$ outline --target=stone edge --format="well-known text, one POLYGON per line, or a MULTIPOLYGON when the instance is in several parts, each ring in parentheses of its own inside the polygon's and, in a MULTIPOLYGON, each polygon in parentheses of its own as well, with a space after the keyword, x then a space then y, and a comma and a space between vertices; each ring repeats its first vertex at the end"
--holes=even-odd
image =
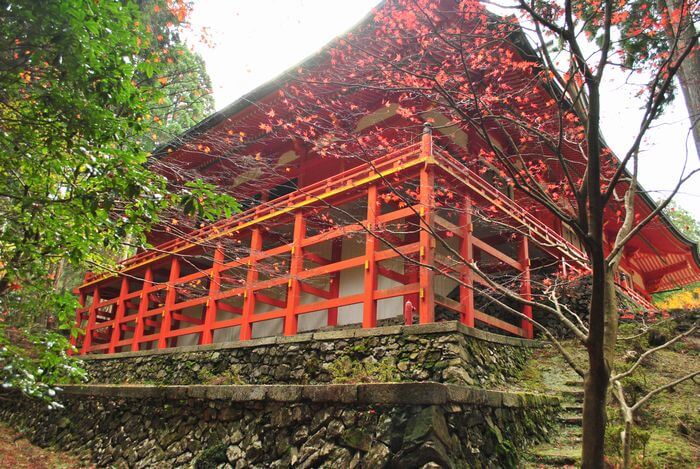
POLYGON ((413 405, 468 404, 492 407, 525 408, 543 406, 557 406, 561 403, 558 397, 544 394, 506 392, 433 382, 411 382, 409 383, 376 383, 309 385, 96 385, 62 385, 60 394, 71 396, 83 396, 114 399, 122 398, 135 399, 154 398, 168 400, 202 399, 207 400, 227 400, 233 402, 267 401, 272 402, 296 402, 303 401, 321 403, 413 405))
POLYGON ((305 333, 298 334, 294 336, 284 336, 268 337, 243 341, 227 342, 214 344, 177 347, 155 350, 148 350, 107 354, 81 355, 75 357, 84 360, 102 360, 156 355, 201 352, 208 352, 232 349, 317 341, 340 340, 354 338, 376 337, 394 335, 422 335, 455 332, 484 341, 505 345, 537 348, 545 345, 539 341, 506 336, 467 327, 456 321, 447 321, 436 323, 407 326, 403 325, 378 327, 370 329, 347 329, 305 333))

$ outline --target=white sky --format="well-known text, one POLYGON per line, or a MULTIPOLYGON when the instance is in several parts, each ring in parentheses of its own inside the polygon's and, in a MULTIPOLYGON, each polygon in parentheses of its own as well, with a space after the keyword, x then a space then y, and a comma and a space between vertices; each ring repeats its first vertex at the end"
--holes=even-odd
MULTIPOLYGON (((195 38, 190 41, 204 59, 212 81, 216 108, 221 109, 243 94, 262 84, 316 51, 336 36, 346 31, 367 14, 378 0, 195 0, 192 21, 194 32, 206 27, 214 46, 208 47, 195 38)), ((683 99, 679 96, 645 138, 643 156, 640 160, 640 181, 656 200, 667 193, 679 176, 686 154, 692 167, 699 166, 692 140, 688 135, 688 121, 683 99)), ((637 88, 625 84, 624 76, 616 76, 614 80, 606 83, 602 98, 603 113, 602 126, 605 140, 618 155, 623 155, 635 137, 641 117, 639 102, 632 97, 637 88)), ((676 201, 700 219, 700 176, 686 183, 676 201)))

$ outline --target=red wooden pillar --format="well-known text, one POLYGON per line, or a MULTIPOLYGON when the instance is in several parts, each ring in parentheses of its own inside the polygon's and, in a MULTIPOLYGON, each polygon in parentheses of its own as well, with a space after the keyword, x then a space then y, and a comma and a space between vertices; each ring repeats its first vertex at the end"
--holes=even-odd
MULTIPOLYGON (((404 308, 404 321, 406 325, 413 325, 413 314, 417 311, 420 301, 418 292, 403 296, 404 308)), ((412 262, 404 259, 404 273, 407 277, 408 283, 413 284, 419 282, 419 268, 412 262)), ((405 235, 406 236, 405 240, 408 244, 416 242, 419 240, 419 236, 417 232, 410 232, 405 235)), ((420 228, 420 219, 418 219, 418 224, 420 228)))
POLYGON ((171 262, 170 273, 167 287, 164 308, 162 315, 162 319, 160 327, 158 343, 158 349, 168 348, 168 336, 170 332, 172 320, 172 309, 176 301, 177 291, 175 283, 180 275, 180 262, 177 256, 173 256, 171 262))
MULTIPOLYGON (((529 242, 527 236, 522 235, 518 247, 518 253, 519 261, 523 268, 521 280, 521 296, 526 300, 532 300, 531 289, 530 260, 529 255, 529 242)), ((523 318, 521 326, 523 330, 524 337, 531 339, 534 336, 533 331, 533 324, 529 321, 523 318)), ((532 318, 532 306, 523 304, 521 311, 527 318, 532 318)))
MULTIPOLYGON (((465 262, 461 269, 460 301, 462 311, 461 318, 461 322, 469 327, 474 327, 474 305, 473 274, 472 269, 468 267, 465 262)), ((472 206, 471 199, 467 196, 464 200, 464 205, 462 213, 460 215, 460 225, 462 229, 460 248, 460 254, 463 259, 468 262, 473 262, 473 247, 472 236, 473 232, 472 213, 472 206)))
MULTIPOLYGON (((81 327, 83 319, 85 312, 81 310, 85 307, 86 297, 84 290, 79 290, 78 293, 79 298, 78 299, 80 306, 76 315, 76 320, 75 325, 77 328, 81 327)), ((80 334, 76 333, 77 334, 71 334, 70 339, 70 343, 71 347, 68 351, 68 355, 74 355, 74 349, 77 349, 77 345, 80 334)))
POLYGON ((364 328, 369 328, 376 327, 377 313, 377 302, 374 297, 377 286, 377 264, 375 259, 377 243, 377 238, 372 234, 372 230, 376 229, 378 211, 377 208, 377 185, 370 185, 368 189, 366 227, 368 231, 366 234, 366 242, 364 272, 364 288, 363 319, 362 324, 364 328))
POLYGON ((142 289, 139 297, 140 299, 137 314, 134 334, 132 339, 131 350, 134 351, 139 351, 140 341, 144 334, 145 323, 144 314, 148 311, 149 301, 149 297, 153 282, 153 275, 152 270, 149 266, 145 272, 142 289))
POLYGON ((291 336, 296 335, 298 327, 298 320, 296 313, 299 304, 301 291, 301 286, 298 277, 299 273, 303 271, 303 253, 302 242, 306 232, 306 224, 303 211, 299 210, 295 213, 293 233, 293 244, 291 249, 290 272, 290 278, 288 282, 287 302, 286 307, 283 332, 285 336, 291 336))
MULTIPOLYGON (((420 213, 419 257, 420 264, 434 266, 434 241, 432 229, 434 229, 433 215, 434 205, 434 174, 432 166, 426 165, 420 171, 420 196, 419 207, 420 213)), ((434 303, 433 280, 434 275, 432 269, 421 265, 419 269, 419 324, 434 322, 434 303)))
POLYGON ((210 282, 207 302, 205 305, 205 312, 203 328, 200 338, 200 344, 211 344, 213 341, 213 333, 212 328, 215 321, 218 310, 216 297, 220 291, 221 279, 221 268, 224 263, 224 251, 222 245, 217 245, 214 254, 213 264, 210 273, 210 282))
POLYGON ((262 249, 262 233, 260 228, 253 228, 251 236, 250 251, 244 296, 240 333, 240 340, 249 340, 252 336, 252 326, 250 320, 254 312, 255 304, 255 298, 253 286, 258 278, 258 273, 256 265, 256 257, 262 249))
POLYGON ((121 325, 122 318, 124 317, 126 306, 126 302, 124 298, 129 292, 128 278, 124 275, 121 279, 120 292, 116 307, 116 311, 113 324, 112 333, 108 353, 115 353, 116 345, 120 339, 121 325))
POLYGON ((421 139, 421 156, 432 156, 433 152, 432 127, 430 123, 426 122, 423 127, 423 133, 421 139))
POLYGON ((99 287, 95 286, 93 292, 92 302, 89 309, 88 320, 81 350, 81 354, 87 354, 91 346, 93 330, 96 322, 97 305, 100 301, 99 287))
MULTIPOLYGON (((340 281, 341 271, 336 271, 330 274, 330 284, 329 288, 330 294, 330 298, 333 299, 338 298, 340 293, 340 281)), ((336 238, 332 240, 331 253, 331 263, 335 263, 341 260, 342 254, 342 238, 336 238)), ((327 326, 336 326, 338 317, 338 307, 328 308, 327 317, 327 326)))

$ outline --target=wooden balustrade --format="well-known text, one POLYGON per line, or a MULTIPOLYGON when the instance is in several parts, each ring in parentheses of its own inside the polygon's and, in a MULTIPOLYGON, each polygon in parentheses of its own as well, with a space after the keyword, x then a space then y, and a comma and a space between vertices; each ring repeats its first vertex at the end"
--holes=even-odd
MULTIPOLYGON (((361 325, 366 328, 377 326, 378 301, 400 297, 403 303, 416 308, 420 324, 434 321, 436 305, 455 312, 463 324, 472 327, 481 323, 518 336, 532 337, 533 331, 530 321, 508 322, 474 309, 474 285, 485 283, 463 260, 474 262, 476 252, 491 256, 520 276, 520 295, 531 299, 530 274, 530 242, 573 265, 583 265, 584 255, 552 230, 445 153, 438 152, 424 142, 419 146, 412 146, 319 183, 304 188, 259 207, 191 233, 189 238, 174 240, 124 262, 120 275, 101 274, 88 276, 79 290, 81 306, 76 313, 76 322, 87 331, 75 344, 82 354, 174 347, 179 337, 196 334, 198 344, 211 344, 218 330, 239 328, 238 339, 249 340, 257 323, 274 320, 282 321, 281 333, 290 336, 298 333, 300 315, 326 311, 326 326, 338 325, 339 309, 353 305, 362 305, 361 325), (474 234, 473 206, 493 204, 520 229, 515 259, 474 234), (364 220, 350 220, 320 231, 308 232, 309 214, 312 210, 333 210, 332 206, 351 199, 364 200, 367 207, 364 220), (389 190, 385 182, 389 176, 414 183, 418 194, 415 204, 382 212, 378 197, 389 190), (453 191, 462 198, 463 207, 452 221, 440 215, 435 203, 436 179, 448 176, 453 191), (450 261, 437 253, 435 232, 446 229, 457 239, 459 259, 450 261), (459 301, 435 294, 435 276, 449 272, 459 283, 459 301), (341 295, 341 273, 361 268, 363 292, 341 295), (291 241, 265 248, 270 239, 264 228, 271 225, 292 227, 291 241), (402 237, 387 232, 383 238, 378 227, 409 220, 419 229, 416 237, 409 233, 402 237), (365 244, 360 255, 343 257, 343 240, 353 236, 365 244), (227 258, 227 242, 247 244, 247 255, 238 259, 227 258), (286 268, 269 277, 265 266, 277 258, 284 258, 286 268), (196 254, 209 262, 194 269, 183 259, 196 254), (402 264, 403 271, 382 265, 391 259, 402 264), (380 289, 378 278, 389 278, 394 285, 380 289), (331 253, 322 255, 313 250, 324 246, 331 253)), ((526 305, 520 311, 529 318, 532 308, 526 305)), ((404 307, 396 315, 404 314, 404 307)))

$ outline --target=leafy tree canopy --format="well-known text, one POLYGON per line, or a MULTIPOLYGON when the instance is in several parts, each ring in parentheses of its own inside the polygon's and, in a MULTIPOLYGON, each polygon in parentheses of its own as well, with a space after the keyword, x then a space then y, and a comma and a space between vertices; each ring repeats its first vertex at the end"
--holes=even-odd
MULTIPOLYGON (((183 194, 170 194, 164 178, 146 169, 148 151, 169 132, 178 132, 212 109, 204 63, 178 42, 177 27, 186 19, 187 5, 177 1, 65 0, 0 0, 0 309, 1 365, 19 354, 7 347, 7 327, 33 325, 32 319, 49 314, 61 323, 75 310, 75 300, 69 295, 50 292, 57 265, 66 261, 76 266, 109 266, 125 238, 144 242, 144 232, 158 220, 163 210, 175 207, 210 219, 237 207, 230 197, 217 194, 213 185, 196 183, 183 194)), ((28 340, 37 347, 50 342, 43 350, 56 350, 57 337, 48 340, 34 335, 28 340)), ((14 380, 3 375, 4 384, 14 380)))
POLYGON ((671 220, 678 230, 690 240, 697 242, 700 242, 700 222, 688 211, 676 203, 672 201, 665 211, 666 216, 671 220))

